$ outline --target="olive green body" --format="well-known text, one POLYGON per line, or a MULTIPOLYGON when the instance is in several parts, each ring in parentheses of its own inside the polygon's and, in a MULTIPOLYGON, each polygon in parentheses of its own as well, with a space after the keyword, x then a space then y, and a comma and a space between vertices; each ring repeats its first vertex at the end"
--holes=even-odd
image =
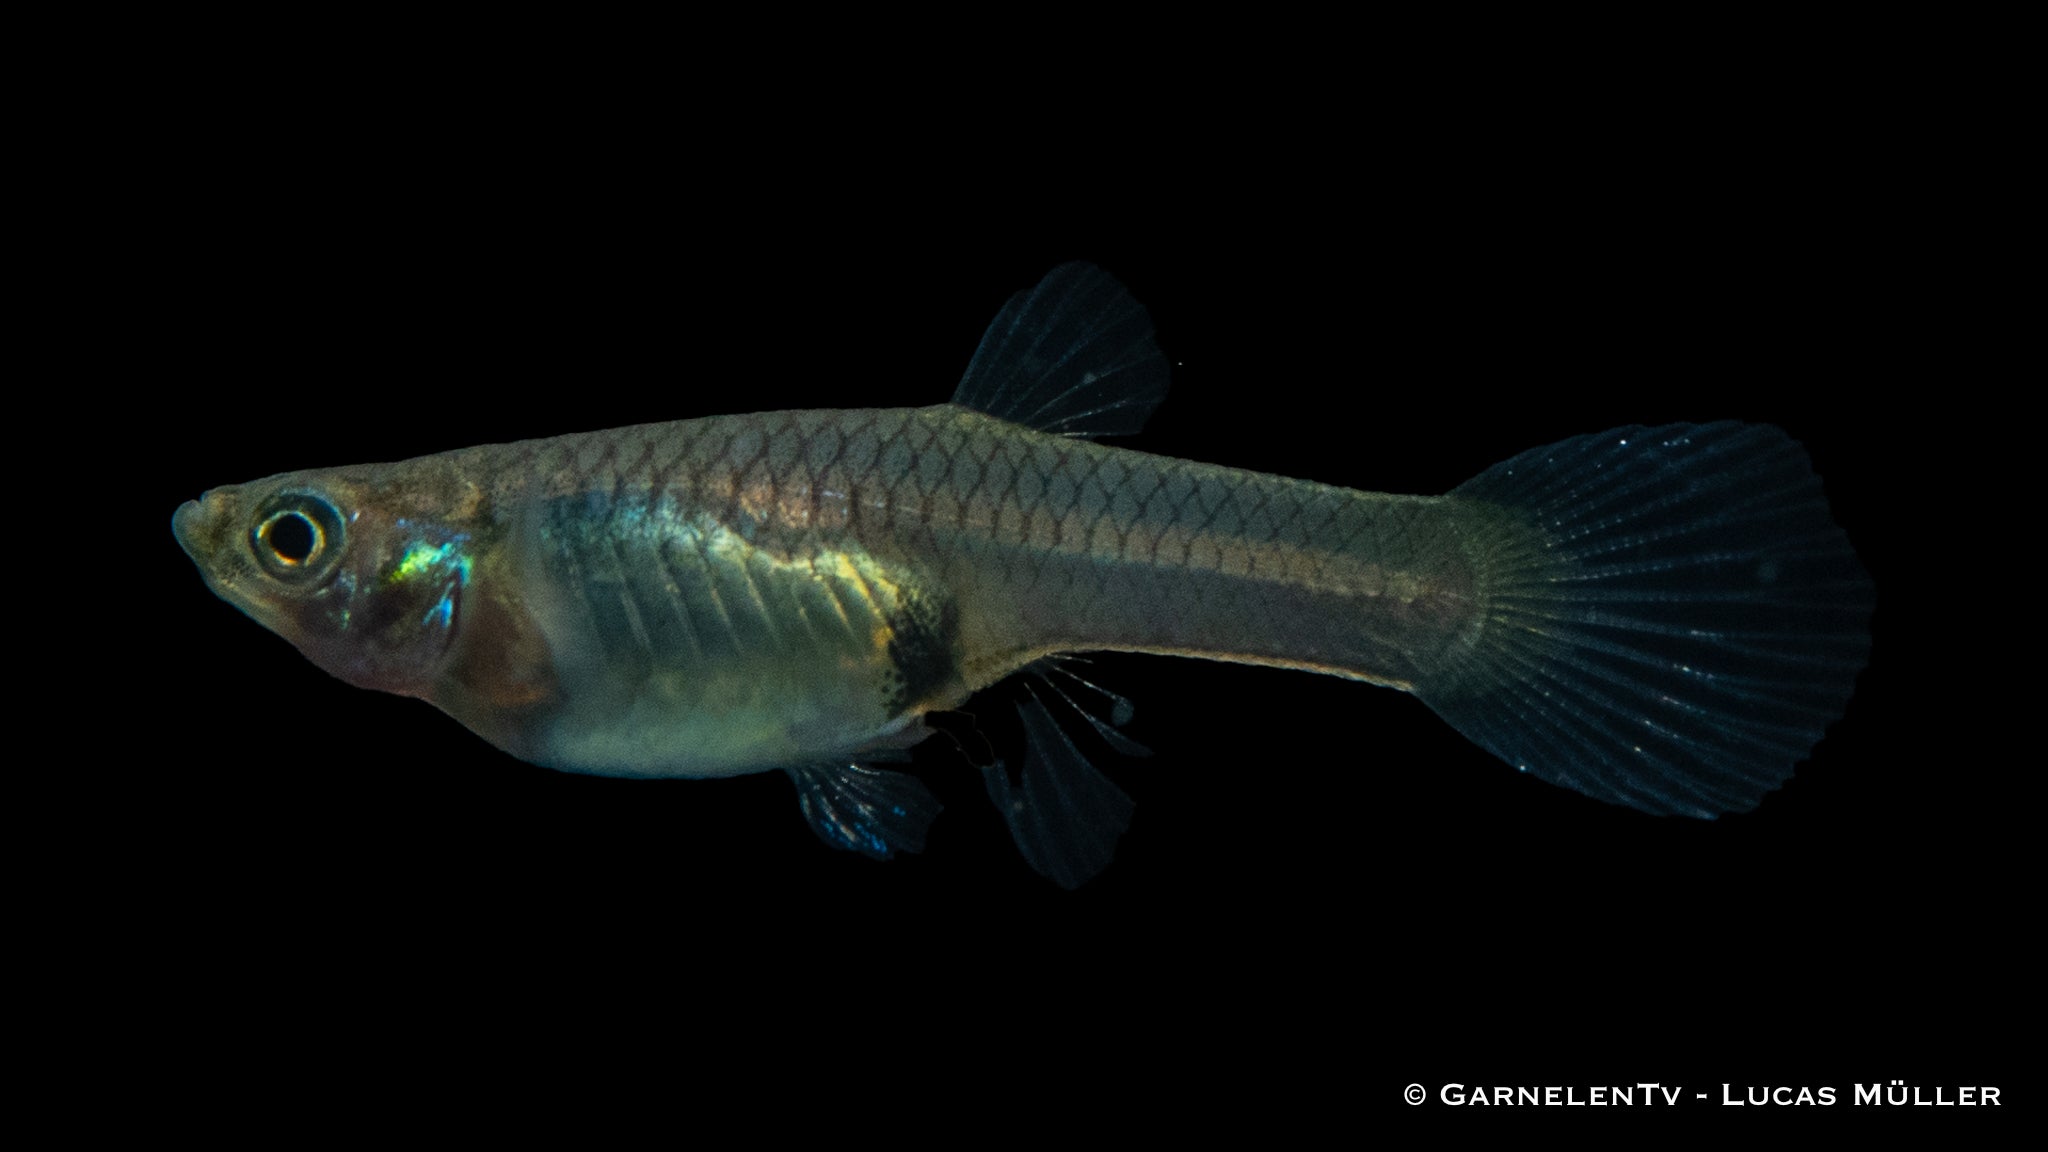
MULTIPOLYGON (((173 529, 214 590, 351 684, 426 698, 513 755, 562 770, 615 775, 712 776, 790 768, 814 827, 831 842, 880 854, 920 841, 927 799, 848 765, 921 740, 926 717, 1049 655, 1096 650, 1139 651, 1300 668, 1414 691, 1461 732, 1515 767, 1614 803, 1699 816, 1746 809, 1783 780, 1839 714, 1868 651, 1869 580, 1829 512, 1804 453, 1777 429, 1732 423, 1620 429, 1529 450, 1440 497, 1385 496, 1138 453, 1040 432, 955 404, 920 409, 801 411, 701 419, 467 449, 398 463, 295 472, 212 491, 177 510, 173 529)), ((1106 850, 1049 873, 1074 880, 1107 859, 1106 850)), ((1031 859, 1051 859, 1027 826, 1031 859)))
POLYGON ((1047 655, 1096 649, 1154 652, 1308 669, 1413 689, 1477 644, 1488 565, 1518 534, 1491 506, 1457 497, 1392 497, 1160 457, 1031 430, 960 406, 919 409, 796 411, 688 420, 461 450, 403 462, 301 472, 216 490, 179 511, 174 528, 215 589, 335 674, 361 686, 425 697, 515 756, 559 769, 608 775, 715 776, 832 762, 917 742, 923 719, 1047 655))
POLYGON ((1473 571, 1453 499, 1384 496, 1165 458, 1032 431, 962 407, 800 411, 700 419, 482 447, 387 467, 443 472, 443 480, 413 487, 474 486, 476 559, 455 640, 425 696, 517 755, 559 769, 617 775, 725 776, 912 744, 925 734, 920 720, 1050 653, 1107 649, 1157 652, 1312 669, 1409 688, 1478 617, 1473 571))

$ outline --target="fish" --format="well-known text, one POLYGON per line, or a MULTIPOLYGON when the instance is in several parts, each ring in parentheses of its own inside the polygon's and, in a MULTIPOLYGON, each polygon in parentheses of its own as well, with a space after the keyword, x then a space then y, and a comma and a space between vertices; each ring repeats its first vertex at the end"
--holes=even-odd
POLYGON ((1065 888, 1079 887, 1108 867, 1135 807, 1095 761, 1146 752, 1124 733, 1135 706, 1075 661, 1090 651, 1143 652, 1325 673, 1413 693, 1459 733, 1522 773, 1645 813, 1706 818, 1750 810, 1787 781, 1846 708, 1869 652, 1874 588, 1800 445, 1775 426, 1728 421, 1614 429, 1525 451, 1439 496, 1374 493, 1160 456, 1097 441, 1137 434, 1165 397, 1171 376, 1144 308, 1106 271, 1071 263, 1011 299, 996 316, 948 402, 921 408, 799 410, 705 417, 468 448, 392 463, 308 469, 210 490, 175 510, 172 532, 211 590, 347 684, 423 699, 522 761, 568 772, 653 779, 786 772, 808 825, 829 845, 879 859, 921 850, 940 803, 900 762, 935 731, 960 743, 1030 867, 1065 888), (953 720, 979 693, 1016 681, 1020 756, 963 741, 953 720))

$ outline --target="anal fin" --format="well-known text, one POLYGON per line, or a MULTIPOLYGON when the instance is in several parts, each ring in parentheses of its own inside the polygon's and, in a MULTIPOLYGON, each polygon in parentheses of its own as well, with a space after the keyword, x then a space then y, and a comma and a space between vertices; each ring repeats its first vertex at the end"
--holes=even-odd
MULTIPOLYGON (((1026 740, 1019 779, 1013 780, 1007 765, 1000 761, 983 766, 984 782, 1023 856, 1032 868, 1064 888, 1074 889, 1099 874, 1112 860, 1119 839, 1128 828, 1134 809, 1133 800, 1095 766, 1054 718, 1040 694, 1027 684, 1019 709, 1026 740)), ((1045 688, 1086 720, 1115 750, 1130 755, 1149 755, 1148 751, 1073 701, 1052 677, 1059 674, 1106 696, 1113 704, 1112 720, 1119 724, 1131 718, 1129 702, 1054 664, 1042 664, 1032 670, 1045 688)))

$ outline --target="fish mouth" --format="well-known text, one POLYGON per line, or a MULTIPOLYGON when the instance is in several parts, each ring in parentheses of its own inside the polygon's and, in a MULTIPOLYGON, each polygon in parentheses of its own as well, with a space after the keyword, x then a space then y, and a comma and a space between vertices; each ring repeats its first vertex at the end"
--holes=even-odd
POLYGON ((216 489, 205 492, 198 500, 185 502, 174 513, 171 524, 174 537, 210 588, 225 597, 233 582, 222 569, 223 526, 232 517, 231 498, 216 489))
POLYGON ((202 559, 196 540, 203 513, 200 500, 184 502, 174 513, 172 521, 173 534, 180 546, 194 563, 201 563, 202 559))

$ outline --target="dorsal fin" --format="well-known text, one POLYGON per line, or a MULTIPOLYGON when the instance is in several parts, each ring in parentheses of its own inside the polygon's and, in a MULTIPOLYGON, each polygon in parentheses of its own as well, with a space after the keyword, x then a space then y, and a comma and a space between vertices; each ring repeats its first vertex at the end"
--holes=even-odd
POLYGON ((1080 437, 1136 433, 1166 395, 1169 367, 1155 344, 1150 317, 1122 285, 1101 269, 1087 263, 1070 263, 1054 269, 1035 288, 1013 295, 991 324, 952 398, 952 403, 1045 432, 1080 437))

